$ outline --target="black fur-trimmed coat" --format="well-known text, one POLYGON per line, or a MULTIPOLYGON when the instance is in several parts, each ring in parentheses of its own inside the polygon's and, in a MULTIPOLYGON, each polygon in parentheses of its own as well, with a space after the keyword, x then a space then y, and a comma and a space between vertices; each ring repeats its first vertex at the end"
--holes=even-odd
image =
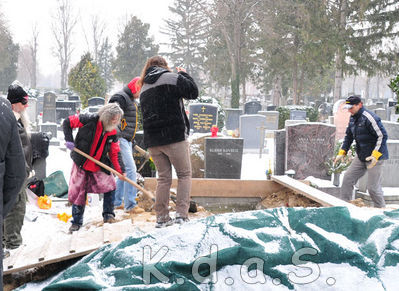
POLYGON ((160 67, 150 67, 147 71, 140 93, 140 102, 143 120, 144 142, 146 147, 165 145, 178 142, 185 140, 189 133, 190 125, 184 108, 183 99, 196 99, 198 96, 198 88, 191 76, 184 72, 174 73, 160 67))

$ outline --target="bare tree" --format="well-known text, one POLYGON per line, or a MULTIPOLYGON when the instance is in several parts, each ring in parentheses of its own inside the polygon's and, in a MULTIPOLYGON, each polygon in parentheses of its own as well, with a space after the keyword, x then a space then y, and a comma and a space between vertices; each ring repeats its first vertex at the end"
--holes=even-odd
POLYGON ((39 32, 37 28, 37 27, 36 23, 32 28, 32 38, 29 45, 31 54, 32 63, 32 67, 30 73, 31 86, 32 88, 36 88, 37 84, 37 62, 38 42, 38 38, 39 32))
POLYGON ((58 0, 58 6, 53 16, 54 20, 52 24, 52 32, 56 42, 55 52, 54 52, 59 61, 61 72, 61 88, 66 88, 67 84, 67 77, 69 65, 70 65, 71 55, 73 51, 71 38, 73 30, 77 22, 77 18, 73 15, 72 8, 70 4, 71 1, 65 0, 58 0))
POLYGON ((32 63, 32 58, 29 46, 28 45, 24 45, 20 47, 18 58, 18 68, 17 79, 25 85, 31 87, 32 87, 31 79, 32 63))
POLYGON ((93 50, 94 59, 97 63, 98 62, 99 52, 105 40, 104 33, 105 33, 105 29, 106 27, 104 22, 100 21, 97 15, 96 15, 92 17, 92 29, 93 45, 94 49, 93 50))

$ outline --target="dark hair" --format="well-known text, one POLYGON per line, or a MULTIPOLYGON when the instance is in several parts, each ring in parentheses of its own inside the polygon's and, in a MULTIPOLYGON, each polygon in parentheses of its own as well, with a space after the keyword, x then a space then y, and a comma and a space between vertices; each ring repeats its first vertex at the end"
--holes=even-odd
POLYGON ((149 67, 154 66, 165 68, 165 69, 170 70, 167 62, 164 58, 158 55, 159 56, 154 56, 148 59, 142 70, 140 77, 140 80, 137 81, 138 84, 141 88, 143 85, 145 76, 147 71, 149 67))

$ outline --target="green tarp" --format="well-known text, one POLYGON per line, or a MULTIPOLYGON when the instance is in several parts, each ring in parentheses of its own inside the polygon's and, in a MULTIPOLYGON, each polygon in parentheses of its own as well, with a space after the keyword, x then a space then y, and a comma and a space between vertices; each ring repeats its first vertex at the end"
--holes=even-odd
POLYGON ((337 207, 325 208, 283 208, 216 215, 200 220, 190 222, 180 226, 176 225, 148 233, 135 234, 118 244, 108 245, 83 258, 82 260, 46 282, 35 284, 31 283, 25 288, 43 288, 47 290, 99 289, 126 290, 288 290, 399 290, 399 211, 380 211, 369 209, 337 207))

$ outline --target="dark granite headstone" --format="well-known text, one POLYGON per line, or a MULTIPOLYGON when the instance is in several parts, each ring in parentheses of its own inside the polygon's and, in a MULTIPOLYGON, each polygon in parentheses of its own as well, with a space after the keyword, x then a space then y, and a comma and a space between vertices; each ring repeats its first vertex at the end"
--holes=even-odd
POLYGON ((227 130, 234 130, 239 129, 239 118, 241 114, 242 116, 242 109, 227 108, 229 109, 225 109, 226 115, 226 121, 225 126, 227 130))
POLYGON ((47 92, 44 94, 43 103, 43 117, 42 122, 45 123, 47 122, 54 123, 56 122, 56 95, 52 92, 47 92))
POLYGON ((259 149, 261 144, 261 137, 265 135, 263 134, 266 121, 266 116, 258 114, 251 115, 240 115, 240 137, 244 139, 244 148, 247 149, 251 148, 252 149, 259 149))
POLYGON ((394 107, 397 103, 397 101, 389 101, 388 103, 388 107, 394 107))
POLYGON ((205 178, 234 179, 241 179, 241 172, 243 149, 243 138, 205 138, 205 178))
POLYGON ((61 121, 62 120, 68 117, 68 116, 76 114, 78 103, 75 101, 57 101, 56 104, 56 115, 57 123, 60 123, 61 121))
POLYGON ((291 110, 290 113, 290 120, 306 120, 306 111, 298 110, 291 110))
POLYGON ((258 112, 258 111, 262 110, 262 106, 260 102, 258 101, 250 101, 246 103, 245 102, 244 109, 244 114, 257 114, 258 112))
POLYGON ((284 129, 280 129, 282 130, 278 130, 274 131, 274 145, 275 149, 274 150, 275 153, 274 158, 274 175, 284 175, 285 173, 285 158, 286 136, 286 130, 284 129))
POLYGON ((267 111, 275 111, 277 107, 276 105, 268 105, 266 108, 267 111))
POLYGON ((304 179, 309 176, 324 179, 330 179, 327 170, 326 161, 334 155, 335 135, 336 130, 335 126, 321 123, 312 123, 293 124, 286 127, 286 170, 295 170, 295 179, 304 179))
POLYGON ((88 99, 88 106, 92 106, 105 105, 105 99, 101 97, 92 97, 88 99))
POLYGON ((198 132, 199 133, 209 133, 213 125, 217 125, 217 116, 218 110, 217 106, 205 103, 198 103, 194 104, 189 104, 189 117, 190 127, 194 133, 198 132))
POLYGON ((40 127, 40 132, 46 132, 44 133, 51 132, 52 136, 52 138, 57 138, 57 124, 55 123, 47 123, 45 124, 41 124, 40 127))

